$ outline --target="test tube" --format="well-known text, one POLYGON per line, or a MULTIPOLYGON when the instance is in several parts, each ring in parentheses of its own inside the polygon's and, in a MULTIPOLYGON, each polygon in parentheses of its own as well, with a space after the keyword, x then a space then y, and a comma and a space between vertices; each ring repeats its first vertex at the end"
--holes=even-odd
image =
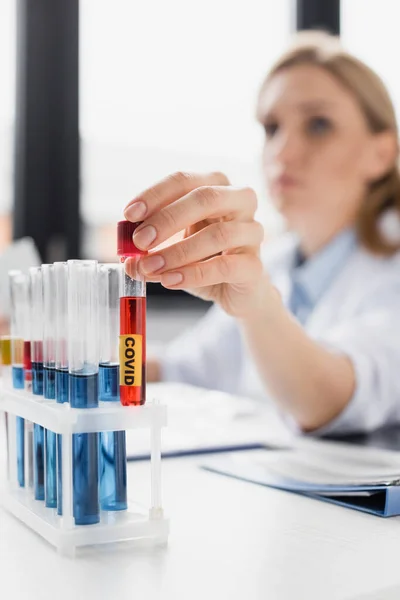
MULTIPOLYGON (((56 371, 55 388, 56 403, 63 404, 69 402, 69 385, 68 362, 68 268, 66 262, 55 262, 54 265, 56 290, 55 301, 57 309, 56 314, 55 356, 55 367, 56 371)), ((59 433, 57 436, 57 513, 62 516, 62 437, 59 433)))
MULTIPOLYGON (((98 300, 97 261, 87 260, 82 261, 72 260, 68 262, 68 329, 69 333, 68 350, 69 374, 69 397, 72 408, 88 409, 98 407, 98 371, 99 367, 98 320, 98 300)), ((98 433, 73 434, 72 446, 73 488, 73 513, 76 525, 88 525, 98 523, 100 518, 98 480, 99 476, 98 433)))
POLYGON ((118 226, 118 240, 117 253, 125 267, 120 302, 120 328, 119 347, 120 369, 120 396, 121 402, 124 406, 144 404, 146 399, 146 287, 145 280, 138 270, 138 260, 146 253, 136 248, 131 237, 139 223, 134 223, 127 221, 119 221, 118 226))
MULTIPOLYGON (((31 351, 31 328, 30 311, 31 295, 30 280, 28 274, 24 277, 26 282, 25 289, 26 296, 23 303, 24 329, 24 387, 28 392, 32 392, 32 374, 31 351)), ((33 489, 34 483, 34 470, 33 465, 34 461, 33 434, 34 425, 31 421, 25 420, 24 432, 25 438, 25 476, 29 487, 33 489)))
POLYGON ((11 319, 10 323, 11 329, 11 349, 12 371, 12 384, 15 389, 24 389, 24 363, 23 365, 24 354, 23 345, 24 347, 23 330, 24 325, 23 310, 23 301, 25 281, 24 275, 19 271, 9 271, 10 298, 11 308, 11 319))
POLYGON ((56 313, 55 294, 55 287, 54 264, 42 264, 43 283, 44 321, 43 342, 44 376, 44 397, 48 399, 55 399, 55 318, 56 313))
MULTIPOLYGON (((43 330, 44 326, 43 309, 43 284, 42 271, 41 267, 31 267, 29 270, 31 293, 31 350, 32 372, 32 391, 34 395, 43 396, 43 330)), ((34 496, 36 500, 42 501, 45 499, 44 478, 44 442, 45 432, 43 427, 37 424, 33 424, 33 474, 34 496)))
POLYGON ((32 376, 32 391, 34 395, 43 396, 43 306, 43 286, 42 271, 41 267, 32 267, 29 269, 31 292, 31 354, 32 376))
MULTIPOLYGON (((29 324, 29 292, 28 279, 26 275, 19 271, 9 271, 11 313, 11 346, 12 376, 13 388, 21 390, 25 388, 25 379, 24 368, 26 365, 28 372, 28 377, 27 385, 29 381, 30 357, 29 324), (27 350, 29 344, 29 362, 27 359, 27 350)), ((25 467, 30 474, 30 458, 25 462, 25 450, 30 451, 29 447, 25 448, 25 428, 30 429, 29 423, 25 424, 25 420, 20 417, 16 417, 17 455, 17 478, 20 488, 31 483, 29 474, 27 482, 25 475, 25 467)))
POLYGON ((69 401, 69 396, 68 385, 69 381, 68 374, 68 267, 66 262, 54 262, 55 279, 56 316, 55 363, 56 372, 55 387, 55 395, 57 403, 65 403, 69 401))
MULTIPOLYGON (((11 338, 9 335, 0 336, 0 344, 1 366, 1 374, 3 382, 4 387, 11 388, 11 368, 11 338)), ((8 478, 10 478, 10 466, 9 462, 10 460, 9 431, 9 416, 7 412, 4 413, 5 419, 6 436, 7 458, 7 462, 8 478)))
POLYGON ((7 387, 11 387, 12 377, 12 372, 11 349, 11 335, 5 335, 0 337, 1 368, 1 374, 4 386, 7 387))
MULTIPOLYGON (((55 316, 56 312, 55 293, 55 286, 54 265, 50 264, 42 264, 44 320, 43 337, 43 368, 44 379, 43 386, 45 399, 51 400, 55 400, 55 316)), ((45 505, 49 508, 57 508, 57 465, 56 434, 45 428, 45 505)))
MULTIPOLYGON (((123 271, 120 264, 101 264, 99 268, 98 278, 99 282, 99 310, 100 354, 99 377, 99 400, 106 402, 119 402, 119 364, 118 360, 119 350, 118 338, 119 330, 119 317, 120 289, 122 282, 123 271)), ((126 441, 125 431, 108 432, 100 432, 100 506, 103 511, 118 511, 127 509, 127 486, 126 441)))

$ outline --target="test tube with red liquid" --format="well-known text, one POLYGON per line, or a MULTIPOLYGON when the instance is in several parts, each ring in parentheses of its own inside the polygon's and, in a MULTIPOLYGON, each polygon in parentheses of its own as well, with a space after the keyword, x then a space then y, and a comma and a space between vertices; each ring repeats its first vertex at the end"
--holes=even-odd
POLYGON ((125 406, 136 405, 144 405, 146 398, 146 286, 144 276, 138 271, 138 260, 147 253, 140 250, 134 245, 132 237, 136 227, 141 223, 134 223, 127 221, 119 221, 118 226, 118 243, 117 252, 121 262, 124 263, 124 270, 122 288, 120 300, 120 326, 119 349, 120 371, 120 403, 125 406))

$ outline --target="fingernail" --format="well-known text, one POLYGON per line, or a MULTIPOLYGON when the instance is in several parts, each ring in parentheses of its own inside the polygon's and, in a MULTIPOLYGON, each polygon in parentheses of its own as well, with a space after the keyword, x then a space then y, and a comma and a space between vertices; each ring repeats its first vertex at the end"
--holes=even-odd
POLYGON ((127 208, 124 212, 125 217, 129 220, 133 222, 139 221, 139 220, 143 219, 146 213, 147 208, 144 202, 139 201, 134 203, 127 208))
POLYGON ((149 274, 157 271, 162 268, 165 264, 164 258, 160 255, 154 255, 143 258, 140 263, 141 269, 144 273, 149 274))
POLYGON ((146 249, 155 239, 157 235, 157 232, 154 226, 148 225, 139 231, 135 232, 133 236, 133 240, 135 245, 142 249, 146 249))
POLYGON ((162 281, 161 281, 163 285, 167 285, 169 286, 176 285, 182 282, 183 278, 183 277, 182 273, 176 272, 172 272, 174 273, 166 273, 166 274, 162 276, 162 281))

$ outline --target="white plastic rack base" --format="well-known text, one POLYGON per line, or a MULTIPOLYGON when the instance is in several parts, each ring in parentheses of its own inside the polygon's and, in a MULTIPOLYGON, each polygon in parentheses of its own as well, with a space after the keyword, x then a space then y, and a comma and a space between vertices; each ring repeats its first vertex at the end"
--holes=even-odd
MULTIPOLYGON (((0 411, 8 414, 8 477, 4 489, 0 489, 0 504, 16 517, 54 546, 61 554, 74 557, 77 550, 82 547, 123 542, 138 542, 157 545, 167 544, 170 522, 164 517, 161 503, 161 430, 167 423, 167 408, 154 401, 143 406, 125 407, 116 403, 101 403, 97 409, 73 409, 67 404, 58 404, 27 392, 3 387, 0 391, 0 411), (127 511, 101 512, 100 523, 94 525, 76 526, 73 516, 72 463, 72 434, 79 433, 130 430, 143 427, 150 431, 151 507, 147 510, 129 502, 127 511), (35 423, 57 434, 62 434, 63 516, 58 516, 55 509, 46 508, 43 502, 34 500, 33 487, 19 488, 17 477, 16 416, 24 418, 28 422, 35 423)), ((29 468, 29 458, 26 451, 25 459, 26 475, 29 468)))

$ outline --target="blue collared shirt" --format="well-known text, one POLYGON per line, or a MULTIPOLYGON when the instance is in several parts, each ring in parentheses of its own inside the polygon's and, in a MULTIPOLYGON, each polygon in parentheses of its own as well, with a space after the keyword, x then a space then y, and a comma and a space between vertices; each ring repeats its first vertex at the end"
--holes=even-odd
POLYGON ((292 289, 289 304, 289 308, 303 326, 320 299, 344 266, 356 246, 356 235, 353 229, 347 229, 339 234, 316 254, 307 260, 303 260, 299 249, 295 252, 291 273, 292 289))
MULTIPOLYGON (((262 258, 266 272, 281 296, 283 305, 291 309, 304 322, 303 327, 306 333, 321 346, 333 352, 347 356, 353 364, 355 373, 355 388, 352 398, 340 414, 327 425, 313 434, 319 434, 370 431, 376 428, 400 423, 400 379, 398 374, 400 362, 400 251, 389 257, 375 256, 357 243, 355 233, 349 230, 342 233, 305 263, 295 259, 297 239, 291 233, 269 244, 262 258)), ((185 332, 160 352, 161 372, 165 381, 177 381, 208 388, 221 390, 241 396, 272 400, 249 349, 247 341, 237 320, 215 305, 192 329, 185 332)))

